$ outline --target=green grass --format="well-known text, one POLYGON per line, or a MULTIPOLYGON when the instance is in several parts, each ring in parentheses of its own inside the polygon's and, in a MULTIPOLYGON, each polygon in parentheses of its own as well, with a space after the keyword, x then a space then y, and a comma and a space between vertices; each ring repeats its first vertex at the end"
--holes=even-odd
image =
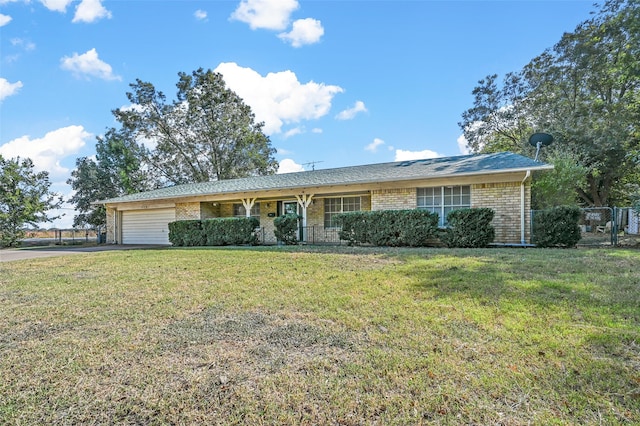
POLYGON ((351 248, 250 248, 244 249, 176 249, 104 252, 0 264, 0 424, 418 424, 640 424, 640 250, 583 250, 503 249, 471 250, 425 249, 408 250, 351 248))

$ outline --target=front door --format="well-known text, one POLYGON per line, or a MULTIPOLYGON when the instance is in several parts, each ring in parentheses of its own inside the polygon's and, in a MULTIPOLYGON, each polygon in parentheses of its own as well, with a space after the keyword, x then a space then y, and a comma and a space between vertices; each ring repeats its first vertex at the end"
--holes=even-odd
POLYGON ((283 202, 283 214, 298 214, 298 205, 297 201, 287 201, 283 202))
MULTIPOLYGON (((299 205, 297 201, 282 201, 282 214, 291 214, 298 215, 300 214, 299 209, 299 205)), ((301 221, 299 221, 299 227, 297 235, 298 240, 304 241, 304 232, 301 221)))

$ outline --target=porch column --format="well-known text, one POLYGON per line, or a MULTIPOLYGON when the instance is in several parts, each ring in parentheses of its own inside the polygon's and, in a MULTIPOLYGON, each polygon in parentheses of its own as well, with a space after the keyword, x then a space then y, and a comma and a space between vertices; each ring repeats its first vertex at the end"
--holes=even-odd
MULTIPOLYGON (((307 207, 311 204, 314 194, 304 194, 296 195, 297 202, 300 206, 302 210, 302 226, 304 230, 306 230, 307 222, 307 207)), ((306 233, 301 240, 306 241, 306 233)))
POLYGON ((254 204, 255 204, 256 198, 242 198, 241 201, 245 209, 246 215, 247 218, 251 216, 251 210, 254 204))

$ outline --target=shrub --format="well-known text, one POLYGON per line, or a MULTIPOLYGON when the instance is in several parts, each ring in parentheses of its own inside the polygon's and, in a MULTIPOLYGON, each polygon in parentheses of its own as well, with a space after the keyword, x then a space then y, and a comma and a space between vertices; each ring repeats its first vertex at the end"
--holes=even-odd
POLYGON ((339 234, 341 239, 347 241, 350 245, 357 244, 365 244, 369 243, 378 246, 426 246, 429 240, 435 237, 437 229, 438 214, 423 210, 387 210, 385 211, 374 211, 345 213, 338 215, 338 221, 342 228, 339 234))
POLYGON ((340 239, 348 242, 349 245, 369 243, 368 228, 369 212, 363 211, 355 212, 337 214, 336 219, 338 224, 341 228, 338 234, 340 239))
POLYGON ((207 219, 202 221, 204 233, 206 237, 206 246, 236 245, 257 244, 257 239, 255 232, 255 228, 259 226, 259 219, 252 217, 246 218, 234 217, 232 218, 221 218, 207 219))
POLYGON ((474 208, 472 209, 460 209, 451 211, 447 216, 448 227, 442 237, 443 243, 450 247, 457 247, 476 248, 485 247, 495 239, 495 230, 491 223, 494 216, 494 210, 487 208, 474 208))
POLYGON ((182 220, 169 223, 169 241, 175 246, 201 246, 205 244, 206 240, 202 230, 202 222, 199 220, 182 220))
POLYGON ((293 245, 298 243, 297 235, 298 227, 298 222, 301 218, 301 216, 294 214, 285 214, 287 215, 282 215, 274 219, 274 224, 275 228, 274 233, 277 240, 282 242, 287 245, 293 245))
POLYGON ((424 210, 404 210, 400 215, 398 219, 398 224, 401 231, 400 240, 404 245, 415 247, 424 246, 428 244, 430 239, 435 239, 438 229, 439 214, 424 210))
POLYGON ((533 227, 533 243, 540 247, 575 247, 581 238, 581 233, 578 223, 582 213, 578 207, 570 206, 559 206, 540 211, 534 216, 533 227))

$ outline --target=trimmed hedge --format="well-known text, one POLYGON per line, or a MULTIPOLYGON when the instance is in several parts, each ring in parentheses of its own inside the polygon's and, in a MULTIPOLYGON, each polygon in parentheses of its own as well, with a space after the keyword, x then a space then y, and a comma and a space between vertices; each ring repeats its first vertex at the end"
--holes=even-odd
POLYGON ((428 210, 410 210, 367 211, 344 213, 337 216, 338 223, 343 227, 339 233, 340 239, 347 241, 350 245, 359 244, 371 244, 377 246, 425 246, 429 244, 429 240, 435 238, 438 227, 438 215, 428 210))
POLYGON ((494 216, 494 211, 489 208, 474 208, 472 209, 459 209, 451 211, 447 216, 448 227, 441 238, 443 243, 448 247, 475 248, 485 247, 495 239, 495 230, 491 223, 494 216))
POLYGON ((253 217, 247 218, 218 218, 202 220, 186 220, 173 222, 169 224, 169 240, 175 246, 213 246, 257 244, 257 238, 254 232, 255 228, 259 226, 259 220, 253 217))
POLYGON ((257 238, 254 231, 259 225, 259 219, 252 217, 246 217, 242 218, 236 217, 231 218, 223 218, 207 219, 202 221, 204 233, 206 234, 207 242, 205 243, 209 246, 234 245, 257 244, 257 238))
POLYGON ((578 223, 581 217, 581 212, 579 208, 574 206, 560 206, 540 211, 535 214, 533 224, 533 235, 532 242, 538 247, 575 247, 581 238, 580 228, 578 223))
POLYGON ((175 246, 203 246, 206 242, 206 237, 202 230, 202 224, 200 220, 183 220, 169 223, 169 241, 175 246))
POLYGON ((336 223, 341 226, 341 230, 339 232, 339 238, 342 240, 347 241, 349 245, 361 244, 365 244, 369 243, 369 228, 368 221, 371 212, 367 211, 356 211, 358 212, 343 213, 336 216, 336 223))
POLYGON ((298 244, 297 233, 301 216, 294 214, 285 214, 287 215, 282 215, 274 219, 274 224, 275 228, 274 233, 277 240, 282 242, 287 245, 293 245, 298 244))

